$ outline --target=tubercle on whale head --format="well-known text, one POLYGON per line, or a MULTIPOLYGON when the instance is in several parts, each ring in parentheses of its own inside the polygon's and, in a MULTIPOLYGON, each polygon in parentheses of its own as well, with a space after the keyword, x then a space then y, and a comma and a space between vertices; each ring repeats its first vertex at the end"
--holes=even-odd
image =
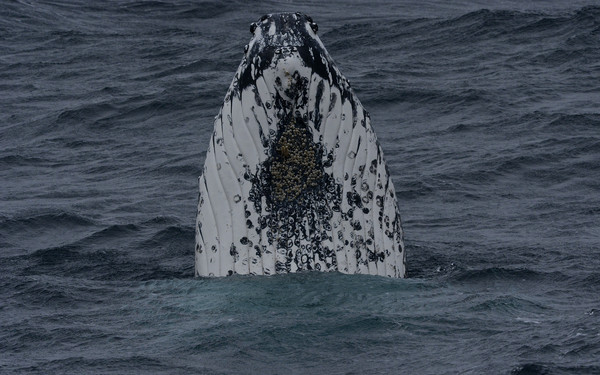
MULTIPOLYGON (((262 17, 256 22, 252 23, 250 29, 253 37, 244 49, 244 58, 240 67, 239 88, 242 90, 255 83, 257 78, 263 75, 266 70, 279 71, 283 74, 293 75, 296 71, 307 79, 313 72, 318 74, 332 83, 337 83, 337 75, 331 67, 333 63, 317 34, 318 26, 310 16, 298 12, 296 13, 283 13, 269 14, 262 17)), ((285 75, 281 75, 282 80, 285 75)))
POLYGON ((295 13, 282 13, 270 14, 262 16, 259 21, 251 24, 250 31, 254 35, 250 45, 256 42, 263 41, 263 47, 282 47, 301 46, 316 39, 316 31, 318 27, 311 17, 301 13, 297 12, 295 13))

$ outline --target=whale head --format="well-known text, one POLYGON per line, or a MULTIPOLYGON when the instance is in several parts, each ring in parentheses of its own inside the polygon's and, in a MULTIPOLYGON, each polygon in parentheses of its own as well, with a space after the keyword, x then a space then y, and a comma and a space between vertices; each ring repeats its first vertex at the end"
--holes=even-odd
POLYGON ((202 276, 221 276, 233 274, 271 274, 316 270, 404 277, 405 270, 401 223, 392 182, 368 114, 331 58, 317 34, 318 28, 311 18, 301 13, 266 14, 250 26, 251 37, 215 122, 199 186, 199 200, 196 230, 196 273, 202 276))
POLYGON ((262 16, 257 22, 253 22, 250 26, 250 31, 253 35, 251 44, 260 41, 264 42, 263 47, 279 47, 296 46, 298 47, 318 41, 317 32, 318 28, 316 23, 307 15, 298 12, 296 13, 286 13, 270 14, 262 16))
POLYGON ((331 58, 317 34, 318 26, 309 15, 298 13, 282 13, 265 15, 250 25, 251 39, 245 48, 244 56, 240 69, 239 83, 241 91, 254 84, 259 77, 264 78, 268 86, 274 87, 281 96, 288 101, 299 101, 303 93, 302 86, 311 78, 312 74, 317 74, 331 85, 339 86, 340 75, 331 58))

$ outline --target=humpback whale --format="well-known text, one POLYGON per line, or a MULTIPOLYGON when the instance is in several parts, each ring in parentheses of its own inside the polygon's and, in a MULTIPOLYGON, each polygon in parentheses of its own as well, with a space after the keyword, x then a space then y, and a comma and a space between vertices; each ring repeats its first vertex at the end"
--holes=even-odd
POLYGON ((245 47, 242 61, 225 96, 224 102, 216 118, 199 184, 198 211, 196 222, 195 276, 224 276, 236 274, 270 275, 311 270, 399 277, 405 277, 405 255, 402 226, 392 181, 368 113, 355 95, 348 81, 340 72, 317 35, 318 26, 309 16, 299 13, 266 14, 250 26, 251 40, 245 47))

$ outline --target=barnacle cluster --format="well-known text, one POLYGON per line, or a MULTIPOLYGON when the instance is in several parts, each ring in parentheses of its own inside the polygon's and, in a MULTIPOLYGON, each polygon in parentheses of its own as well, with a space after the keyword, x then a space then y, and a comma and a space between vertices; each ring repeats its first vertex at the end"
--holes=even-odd
POLYGON ((323 173, 317 164, 318 151, 316 145, 312 142, 311 135, 304 126, 298 126, 293 118, 291 123, 283 129, 277 142, 274 147, 276 152, 270 166, 270 172, 274 198, 280 202, 296 200, 301 193, 309 189, 316 187, 323 176, 323 173))
POLYGON ((322 144, 313 141, 313 135, 303 115, 282 111, 277 132, 272 133, 268 157, 254 173, 246 173, 244 178, 252 183, 247 199, 253 203, 255 211, 260 214, 259 221, 247 227, 266 237, 269 245, 277 247, 277 252, 286 257, 276 261, 275 272, 290 272, 295 267, 300 270, 318 269, 322 267, 328 270, 337 269, 337 262, 334 248, 325 245, 323 241, 331 241, 332 231, 331 222, 334 211, 340 212, 342 201, 342 187, 325 168, 331 167, 333 160, 333 152, 326 152, 322 144))

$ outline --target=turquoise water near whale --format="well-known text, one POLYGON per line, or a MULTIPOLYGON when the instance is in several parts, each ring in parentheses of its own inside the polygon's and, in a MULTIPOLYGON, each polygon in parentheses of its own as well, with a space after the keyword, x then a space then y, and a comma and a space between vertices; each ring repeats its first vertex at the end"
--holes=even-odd
POLYGON ((179 374, 185 372, 207 374, 391 374, 600 374, 600 8, 595 1, 487 2, 481 0, 400 2, 386 1, 279 2, 203 1, 3 1, 0 10, 0 364, 2 374, 179 374), (404 224, 409 279, 397 280, 365 276, 313 273, 259 277, 240 276, 218 279, 193 278, 194 227, 197 184, 215 117, 250 37, 248 24, 267 12, 303 11, 317 21, 322 41, 370 114, 392 175, 404 224))

